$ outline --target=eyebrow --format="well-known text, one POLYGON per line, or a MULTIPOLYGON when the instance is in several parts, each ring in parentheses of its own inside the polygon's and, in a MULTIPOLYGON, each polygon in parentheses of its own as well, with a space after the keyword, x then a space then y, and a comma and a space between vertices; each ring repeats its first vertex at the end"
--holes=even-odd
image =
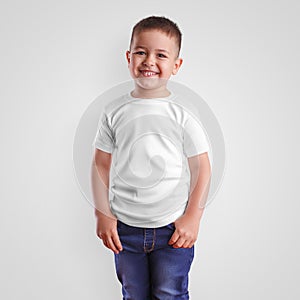
MULTIPOLYGON (((169 51, 168 51, 164 49, 155 49, 155 51, 168 53, 169 55, 169 51)), ((139 48, 144 49, 148 49, 146 47, 142 46, 138 46, 134 47, 134 50, 139 48)))
POLYGON ((156 49, 157 51, 162 52, 168 53, 170 52, 164 49, 156 49))

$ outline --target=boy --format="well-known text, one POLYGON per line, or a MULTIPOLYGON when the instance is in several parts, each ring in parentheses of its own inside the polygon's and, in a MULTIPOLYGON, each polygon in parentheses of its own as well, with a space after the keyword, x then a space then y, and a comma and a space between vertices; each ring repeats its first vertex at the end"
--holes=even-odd
POLYGON ((117 276, 122 285, 123 299, 143 300, 152 299, 189 299, 188 284, 188 275, 194 255, 194 247, 209 188, 211 171, 208 155, 209 146, 202 128, 193 118, 190 113, 175 102, 176 96, 167 89, 168 78, 177 73, 182 63, 179 57, 181 42, 181 32, 175 23, 164 17, 151 16, 138 22, 133 29, 129 49, 126 53, 129 70, 134 82, 134 90, 106 106, 94 143, 95 149, 92 172, 92 184, 97 222, 97 234, 107 248, 114 252, 117 276), (110 185, 114 198, 109 202, 108 189, 110 185), (110 182, 111 168, 116 173, 110 182))

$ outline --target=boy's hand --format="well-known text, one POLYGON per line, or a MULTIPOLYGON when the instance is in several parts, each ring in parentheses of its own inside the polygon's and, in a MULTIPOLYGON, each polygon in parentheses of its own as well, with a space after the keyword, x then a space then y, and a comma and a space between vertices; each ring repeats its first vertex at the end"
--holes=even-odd
POLYGON ((118 254, 121 250, 122 252, 122 244, 121 244, 117 230, 117 219, 114 219, 103 214, 99 212, 97 212, 97 236, 101 239, 102 239, 103 243, 107 248, 112 250, 115 254, 118 254))
POLYGON ((171 245, 175 248, 191 248, 194 244, 197 239, 198 235, 200 220, 201 219, 197 217, 184 214, 174 222, 175 227, 175 231, 169 241, 169 245, 171 245))

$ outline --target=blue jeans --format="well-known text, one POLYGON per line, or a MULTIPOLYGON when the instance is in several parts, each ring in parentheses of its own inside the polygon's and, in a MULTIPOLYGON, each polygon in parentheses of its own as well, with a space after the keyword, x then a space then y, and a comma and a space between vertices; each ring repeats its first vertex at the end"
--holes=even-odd
POLYGON ((175 227, 173 223, 163 227, 157 228, 141 228, 130 226, 118 221, 118 233, 124 250, 115 255, 115 265, 118 278, 122 285, 123 300, 170 300, 189 299, 188 286, 188 275, 194 256, 194 246, 191 248, 174 248, 167 244, 174 231, 175 227))

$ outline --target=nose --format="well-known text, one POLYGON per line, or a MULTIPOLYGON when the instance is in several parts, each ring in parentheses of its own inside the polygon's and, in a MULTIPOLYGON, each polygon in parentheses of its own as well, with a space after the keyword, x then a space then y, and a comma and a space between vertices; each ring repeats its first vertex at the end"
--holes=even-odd
POLYGON ((153 55, 150 54, 146 56, 143 62, 144 65, 148 66, 152 66, 156 63, 155 62, 153 55))

